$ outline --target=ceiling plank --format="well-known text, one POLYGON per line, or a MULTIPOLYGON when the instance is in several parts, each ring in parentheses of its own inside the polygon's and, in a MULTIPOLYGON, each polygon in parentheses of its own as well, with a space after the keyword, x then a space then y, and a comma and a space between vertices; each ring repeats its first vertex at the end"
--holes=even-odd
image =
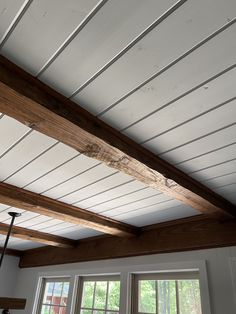
POLYGON ((84 241, 80 241, 78 247, 74 249, 64 249, 64 251, 59 248, 48 248, 48 247, 33 249, 25 251, 20 261, 20 267, 32 267, 61 264, 90 261, 128 257, 154 254, 193 250, 204 249, 236 245, 236 222, 234 219, 222 222, 217 219, 211 219, 201 214, 201 217, 181 219, 177 222, 161 224, 146 228, 145 227, 139 237, 127 238, 118 239, 114 237, 99 237, 84 241))
POLYGON ((101 161, 109 166, 127 174, 151 187, 156 189, 194 208, 203 213, 214 215, 232 217, 236 216, 236 206, 203 185, 133 141, 90 114, 85 110, 56 92, 9 61, 5 57, 0 57, 0 112, 12 117, 34 129, 56 139, 86 155, 101 161))
POLYGON ((0 203, 10 206, 22 209, 40 214, 71 223, 80 225, 89 228, 97 230, 101 232, 122 237, 125 237, 135 235, 138 233, 138 229, 134 227, 100 215, 91 212, 44 196, 2 182, 0 185, 0 203))
MULTIPOLYGON (((62 237, 50 234, 49 233, 45 233, 34 230, 23 228, 24 227, 13 226, 12 229, 11 233, 11 237, 15 237, 21 239, 44 244, 46 245, 60 247, 65 248, 74 247, 77 243, 77 241, 72 240, 62 237)), ((9 225, 8 224, 0 223, 0 234, 5 235, 7 235, 9 229, 9 225)))

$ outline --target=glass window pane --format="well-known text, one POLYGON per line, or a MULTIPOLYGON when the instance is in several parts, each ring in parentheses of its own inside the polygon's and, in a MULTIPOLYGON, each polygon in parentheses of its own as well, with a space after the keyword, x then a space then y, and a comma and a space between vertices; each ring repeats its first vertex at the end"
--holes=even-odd
POLYGON ((110 281, 109 284, 108 296, 107 309, 112 310, 119 310, 120 298, 120 282, 118 281, 110 281))
POLYGON ((97 309, 105 309, 106 303, 107 284, 107 282, 105 281, 98 281, 97 283, 96 281, 95 297, 94 308, 97 309))
POLYGON ((51 306, 50 313, 51 314, 59 314, 60 310, 59 306, 51 306))
POLYGON ((95 282, 89 281, 85 282, 84 281, 83 289, 82 306, 83 307, 88 308, 92 308, 93 304, 94 288, 95 282))
POLYGON ((138 308, 139 312, 146 313, 156 313, 156 281, 154 280, 142 280, 140 281, 139 282, 139 301, 138 308))
POLYGON ((48 282, 47 284, 46 282, 45 288, 43 302, 45 304, 51 304, 52 300, 52 296, 54 288, 54 282, 48 282))
POLYGON ((158 283, 158 302, 159 314, 176 314, 177 312, 176 299, 176 284, 174 280, 159 280, 158 283))
POLYGON ((60 307, 60 314, 66 314, 66 307, 60 307))
POLYGON ((67 304, 68 297, 69 291, 69 284, 68 282, 64 282, 62 293, 61 301, 61 305, 66 306, 67 304))
POLYGON ((49 306, 43 305, 40 313, 43 314, 49 314, 50 308, 49 306))
POLYGON ((81 306, 79 314, 119 314, 120 292, 120 280, 109 280, 109 278, 104 277, 104 280, 84 281, 83 285, 82 298, 81 306))
POLYGON ((54 290, 53 293, 52 304, 55 305, 59 305, 61 302, 61 297, 63 286, 63 282, 55 282, 54 290))
MULTIPOLYGON (((138 309, 139 314, 198 314, 202 314, 199 281, 198 279, 173 280, 157 280, 154 274, 153 279, 139 279, 137 283, 137 295, 136 297, 138 309)), ((107 314, 109 314, 109 308, 107 314)))
POLYGON ((200 289, 199 284, 199 280, 180 280, 178 281, 179 301, 180 313, 183 314, 200 314, 202 313, 201 308, 200 289))

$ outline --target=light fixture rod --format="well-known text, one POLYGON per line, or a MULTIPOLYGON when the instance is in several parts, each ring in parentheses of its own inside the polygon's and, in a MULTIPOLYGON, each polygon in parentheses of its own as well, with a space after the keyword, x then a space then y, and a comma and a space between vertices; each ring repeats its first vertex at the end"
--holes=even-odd
POLYGON ((0 260, 0 269, 3 261, 3 260, 7 247, 10 236, 14 222, 16 217, 22 216, 21 215, 20 213, 12 212, 7 213, 12 217, 11 222, 9 226, 9 228, 5 242, 2 252, 0 260))

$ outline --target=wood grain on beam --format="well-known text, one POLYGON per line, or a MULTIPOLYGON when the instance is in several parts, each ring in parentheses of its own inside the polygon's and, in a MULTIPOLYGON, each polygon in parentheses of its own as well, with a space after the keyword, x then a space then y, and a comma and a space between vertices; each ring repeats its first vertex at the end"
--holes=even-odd
POLYGON ((76 249, 65 249, 65 252, 59 248, 47 248, 47 247, 29 250, 25 252, 20 261, 20 267, 32 267, 61 264, 90 261, 118 258, 173 252, 212 248, 236 245, 236 220, 221 222, 215 219, 210 219, 205 216, 188 219, 180 220, 178 224, 174 223, 156 225, 155 228, 147 228, 141 233, 139 237, 127 238, 118 239, 114 237, 100 237, 96 239, 88 240, 80 243, 76 249))
MULTIPOLYGON (((29 229, 23 228, 24 227, 13 226, 11 234, 11 237, 14 237, 34 242, 41 243, 47 245, 65 248, 72 247, 76 246, 76 241, 72 240, 62 237, 29 229)), ((8 224, 0 223, 0 234, 5 235, 7 235, 9 229, 9 225, 8 224)))
POLYGON ((0 185, 0 203, 10 206, 22 209, 51 217, 52 218, 57 219, 71 223, 76 224, 89 228, 97 230, 101 232, 119 236, 129 236, 133 235, 137 233, 137 229, 134 227, 94 213, 85 210, 71 205, 54 200, 45 196, 34 193, 8 184, 2 182, 0 185))
POLYGON ((76 104, 57 93, 38 80, 16 66, 3 57, 0 57, 0 111, 34 129, 58 140, 70 146, 80 152, 88 156, 104 162, 109 166, 123 172, 144 183, 148 186, 152 187, 198 210, 203 213, 227 216, 236 216, 236 210, 235 206, 203 185, 166 162, 95 117, 76 104))
MULTIPOLYGON (((5 254, 7 255, 16 256, 20 257, 23 253, 23 251, 12 249, 7 248, 5 254)), ((0 249, 0 255, 3 251, 3 249, 1 246, 0 249)))

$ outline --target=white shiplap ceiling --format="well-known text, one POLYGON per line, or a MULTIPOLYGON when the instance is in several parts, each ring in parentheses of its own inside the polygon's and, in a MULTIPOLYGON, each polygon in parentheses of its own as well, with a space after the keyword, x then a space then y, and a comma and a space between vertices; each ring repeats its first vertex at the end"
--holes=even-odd
MULTIPOLYGON (((26 70, 126 135, 236 204, 236 67, 236 0, 189 0, 185 1, 165 0, 110 0, 106 1, 88 0, 60 0, 6 1, 0 0, 0 47, 2 54, 26 70)), ((196 211, 118 172, 82 155, 70 148, 29 128, 6 116, 0 115, 0 180, 118 220, 139 226, 195 215, 196 211)), ((98 235, 98 232, 33 213, 23 211, 22 217, 17 219, 16 225, 75 239, 98 235)), ((20 249, 35 247, 31 242, 12 239, 9 247, 20 249)), ((0 205, 0 222, 9 223, 8 206, 0 205)), ((4 238, 0 237, 0 247, 4 238)))

